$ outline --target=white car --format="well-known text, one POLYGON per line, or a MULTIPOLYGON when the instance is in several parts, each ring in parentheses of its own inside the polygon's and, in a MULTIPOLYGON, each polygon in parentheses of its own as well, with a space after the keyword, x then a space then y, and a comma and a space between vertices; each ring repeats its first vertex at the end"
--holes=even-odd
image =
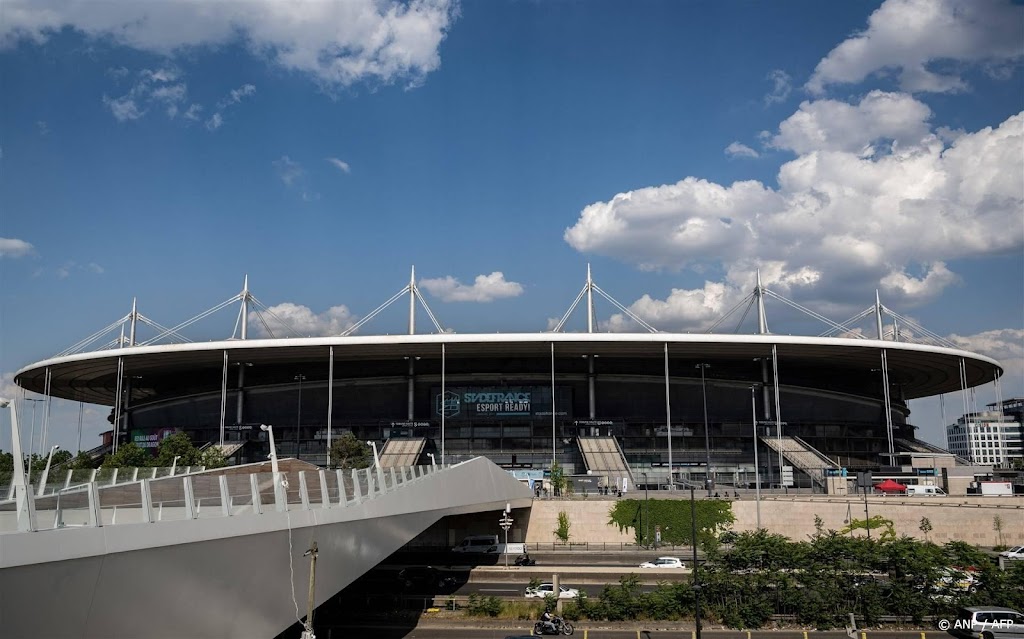
POLYGON ((655 560, 643 563, 638 567, 643 568, 684 568, 682 561, 676 557, 660 557, 655 560))
POLYGON ((1000 553, 999 556, 1004 558, 1013 559, 1024 559, 1024 546, 1016 546, 1010 548, 1007 550, 1000 553))
MULTIPOLYGON (((534 588, 528 587, 525 592, 525 598, 542 598, 554 594, 553 583, 543 583, 534 588)), ((558 597, 560 599, 573 599, 579 597, 579 592, 577 589, 560 586, 558 597)))

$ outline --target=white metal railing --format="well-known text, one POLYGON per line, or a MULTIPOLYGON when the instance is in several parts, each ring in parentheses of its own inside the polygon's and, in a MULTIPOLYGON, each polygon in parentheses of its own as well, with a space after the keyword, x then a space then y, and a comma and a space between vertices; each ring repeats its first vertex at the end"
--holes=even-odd
MULTIPOLYGON (((195 466, 110 468, 88 469, 69 469, 62 473, 51 472, 45 485, 36 486, 34 494, 39 497, 56 494, 60 491, 90 483, 96 483, 102 487, 133 483, 145 479, 155 479, 204 471, 206 466, 199 465, 195 466)), ((0 503, 14 499, 15 491, 13 480, 13 472, 0 473, 0 503)))
POLYGON ((31 484, 25 491, 23 505, 19 510, 18 499, 0 505, 0 533, 41 531, 70 527, 115 525, 129 523, 155 523, 164 521, 254 515, 266 512, 346 507, 371 500, 442 470, 442 466, 422 466, 373 467, 357 470, 326 470, 271 473, 186 475, 160 478, 134 476, 132 481, 102 483, 94 481, 68 487, 39 496, 31 484))

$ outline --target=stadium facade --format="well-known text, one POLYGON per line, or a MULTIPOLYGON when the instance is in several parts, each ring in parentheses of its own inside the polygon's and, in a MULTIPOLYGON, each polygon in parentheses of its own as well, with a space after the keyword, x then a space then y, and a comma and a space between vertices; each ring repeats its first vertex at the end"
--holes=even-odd
MULTIPOLYGON (((891 463, 890 453, 918 447, 907 401, 967 389, 998 380, 1003 371, 996 360, 948 346, 864 338, 783 336, 765 333, 746 335, 647 333, 414 334, 414 302, 418 295, 414 278, 404 291, 410 294, 410 335, 248 339, 248 287, 240 294, 242 339, 184 344, 135 344, 135 309, 129 316, 132 338, 125 347, 61 355, 18 370, 15 383, 28 390, 61 398, 111 406, 119 443, 131 440, 146 448, 176 430, 188 432, 195 443, 223 443, 238 462, 265 459, 269 445, 259 424, 273 424, 278 453, 325 465, 329 440, 350 431, 360 439, 378 442, 410 439, 424 442, 417 454, 449 462, 480 454, 510 468, 545 469, 555 459, 573 474, 592 468, 580 438, 606 438, 615 443, 636 482, 642 474, 663 478, 671 465, 680 479, 702 480, 709 467, 719 483, 746 483, 751 476, 756 445, 763 474, 782 480, 767 440, 791 437, 844 468, 875 467, 891 463)), ((764 329, 763 290, 759 285, 754 300, 764 329)), ((587 279, 588 329, 594 313, 587 279)))

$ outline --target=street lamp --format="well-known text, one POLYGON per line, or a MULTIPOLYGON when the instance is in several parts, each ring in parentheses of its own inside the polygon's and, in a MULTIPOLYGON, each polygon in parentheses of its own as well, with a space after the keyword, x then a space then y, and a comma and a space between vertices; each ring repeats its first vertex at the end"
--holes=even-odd
POLYGON ((761 506, 759 465, 758 452, 758 440, 756 410, 756 385, 751 385, 752 401, 752 419, 753 437, 756 493, 756 511, 757 529, 761 531, 761 506))
POLYGON ((380 471, 381 467, 377 449, 375 441, 367 440, 367 445, 371 446, 374 458, 375 467, 380 471))
POLYGON ((693 562, 692 585, 694 590, 695 612, 695 635, 696 639, 701 639, 701 615, 700 592, 701 586, 698 580, 697 545, 696 513, 695 506, 695 488, 691 485, 690 489, 691 495, 691 532, 693 551, 693 562))
POLYGON ((174 476, 176 471, 176 467, 177 461, 181 458, 180 454, 173 457, 171 472, 171 476, 174 476))
POLYGON ((306 377, 304 374, 299 373, 292 379, 298 381, 297 423, 296 430, 296 450, 295 457, 298 461, 300 457, 300 434, 301 426, 302 404, 302 384, 306 377))
POLYGON ((504 550, 505 564, 506 571, 508 568, 508 532, 511 527, 514 520, 510 516, 510 503, 507 503, 501 519, 499 519, 499 526, 503 529, 505 538, 505 546, 504 550))
POLYGON ((435 459, 435 455, 432 453, 427 452, 426 455, 430 458, 431 466, 434 467, 436 466, 435 459))
POLYGON ((644 534, 644 541, 646 547, 649 537, 649 495, 648 476, 646 472, 641 473, 644 479, 645 491, 645 501, 643 518, 644 534))
POLYGON ((705 482, 709 499, 712 495, 712 489, 713 479, 710 454, 710 444, 707 407, 706 392, 705 371, 710 365, 706 363, 699 363, 694 367, 700 369, 701 374, 703 405, 703 412, 705 439, 706 457, 706 478, 705 482))

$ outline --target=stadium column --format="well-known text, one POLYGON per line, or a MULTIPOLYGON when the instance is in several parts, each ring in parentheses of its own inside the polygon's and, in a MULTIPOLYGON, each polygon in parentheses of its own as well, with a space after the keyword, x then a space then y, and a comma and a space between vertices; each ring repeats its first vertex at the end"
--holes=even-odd
POLYGON ((551 342, 551 407, 552 429, 552 467, 554 467, 556 460, 556 424, 555 401, 555 349, 554 342, 551 342))
POLYGON ((334 349, 332 345, 329 349, 328 382, 328 396, 327 419, 327 466, 330 467, 330 453, 332 441, 332 424, 333 402, 334 372, 334 349))
POLYGON ((664 359, 665 393, 666 423, 668 435, 668 472, 669 481, 668 486, 669 490, 674 490, 674 483, 672 447, 672 439, 671 416, 670 393, 669 360, 668 345, 666 341, 664 347, 664 359))
POLYGON ((225 443, 225 425, 226 413, 227 391, 228 361, 228 351, 224 349, 223 353, 221 391, 221 398, 219 420, 219 443, 222 448, 225 443))
POLYGON ((442 341, 441 348, 441 385, 439 398, 440 400, 441 426, 441 464, 443 468, 445 464, 445 417, 446 409, 445 394, 446 392, 445 387, 446 377, 445 379, 446 367, 446 345, 442 341))

